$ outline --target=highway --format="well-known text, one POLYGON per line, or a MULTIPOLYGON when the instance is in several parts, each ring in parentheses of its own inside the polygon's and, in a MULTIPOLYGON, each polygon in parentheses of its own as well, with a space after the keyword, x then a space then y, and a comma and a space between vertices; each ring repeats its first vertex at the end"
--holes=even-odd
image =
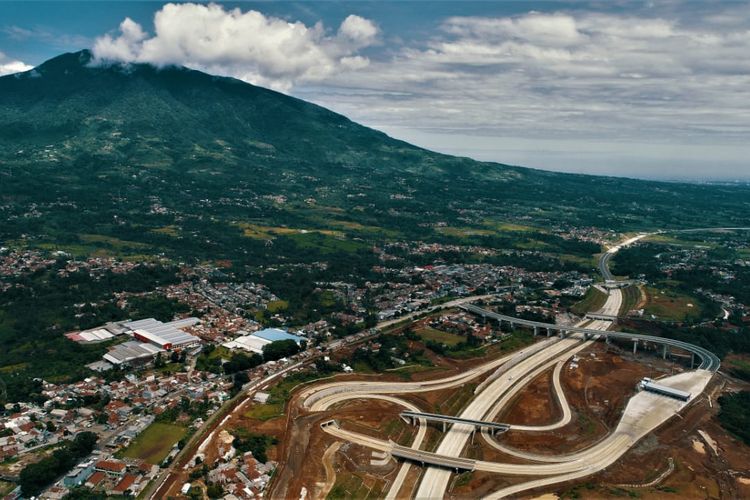
MULTIPOLYGON (((469 404, 459 416, 463 419, 483 419, 493 410, 494 404, 515 387, 524 387, 517 382, 529 373, 538 370, 540 366, 561 362, 567 359, 580 350, 587 347, 588 343, 572 336, 560 341, 536 353, 520 362, 490 384, 479 394, 469 404)), ((429 467, 423 476, 416 494, 416 498, 443 498, 451 477, 451 471, 444 468, 429 467)), ((471 435, 471 427, 460 425, 453 425, 443 437, 435 453, 439 455, 458 457, 465 447, 471 435)), ((611 323, 605 322, 596 322, 590 326, 605 329, 611 323)), ((612 295, 609 300, 617 301, 619 296, 612 295)))
POLYGON ((654 234, 655 233, 642 233, 634 237, 628 239, 612 247, 602 254, 599 260, 599 271, 605 281, 614 281, 614 277, 609 268, 609 262, 614 255, 620 250, 642 239, 654 234))
MULTIPOLYGON (((546 329, 562 332, 566 335, 572 333, 579 333, 589 336, 597 336, 604 339, 608 337, 641 342, 647 342, 679 348, 695 354, 702 360, 698 368, 716 372, 720 366, 720 360, 715 354, 699 346, 668 338, 623 332, 609 331, 603 332, 589 326, 569 326, 546 323, 516 318, 496 313, 468 303, 461 308, 485 318, 508 322, 518 325, 526 326, 531 328, 546 329)), ((602 310, 615 308, 606 304, 602 310)), ((619 290, 611 290, 611 292, 619 292, 619 290)))
MULTIPOLYGON (((523 491, 536 485, 550 484, 570 478, 586 476, 613 463, 644 435, 659 426, 682 408, 685 403, 669 400, 644 392, 632 398, 618 427, 608 438, 593 447, 573 455, 560 457, 552 463, 532 464, 512 464, 478 461, 469 461, 459 456, 471 434, 474 427, 457 424, 451 427, 435 453, 418 451, 414 445, 409 450, 395 449, 393 444, 376 438, 338 429, 325 429, 338 437, 393 454, 409 461, 437 465, 428 468, 416 494, 416 498, 442 498, 453 470, 479 470, 510 475, 553 476, 513 487, 515 492, 523 491)), ((549 367, 552 363, 559 364, 591 343, 571 336, 559 342, 550 343, 548 347, 525 359, 493 382, 463 411, 460 418, 481 418, 486 408, 497 400, 508 400, 512 395, 508 390, 521 388, 538 373, 549 367), (515 372, 522 373, 515 384, 512 377, 515 372), (540 366, 538 362, 543 356, 548 362, 540 366), (500 393, 505 394, 505 398, 497 397, 500 393)), ((682 386, 694 393, 700 392, 711 376, 712 372, 700 370, 676 376, 689 379, 682 386)), ((595 322, 587 326, 594 331, 608 327, 609 322, 595 322)), ((512 492, 502 490, 490 498, 499 498, 512 492)), ((619 297, 614 293, 611 300, 618 301, 619 297)), ((669 378, 662 383, 674 385, 669 378)))
MULTIPOLYGON (((412 403, 384 394, 421 392, 456 387, 490 371, 495 371, 477 387, 474 397, 457 417, 472 421, 493 421, 532 380, 547 370, 553 369, 553 386, 563 414, 559 421, 541 426, 511 425, 511 431, 528 432, 550 431, 565 426, 572 420, 572 413, 560 381, 562 367, 572 356, 588 347, 596 340, 613 338, 630 341, 655 343, 686 350, 698 356, 701 362, 697 370, 661 379, 659 383, 690 392, 695 396, 701 393, 720 365, 719 359, 712 353, 698 346, 670 339, 630 333, 609 331, 613 323, 606 320, 586 320, 574 326, 558 325, 515 318, 481 308, 465 301, 458 306, 485 319, 541 330, 560 332, 560 337, 547 338, 524 350, 446 378, 421 382, 335 382, 308 388, 303 393, 304 405, 312 411, 321 411, 343 401, 361 398, 387 399, 417 413, 412 403)), ((690 402, 683 402, 641 391, 630 399, 616 428, 609 436, 587 449, 568 455, 546 456, 506 448, 487 432, 483 433, 484 439, 493 446, 512 455, 535 462, 526 464, 480 461, 460 457, 476 429, 474 425, 456 422, 449 426, 434 452, 420 450, 421 441, 416 438, 411 447, 404 447, 388 441, 342 429, 337 424, 324 427, 325 431, 339 438, 389 453, 406 461, 387 497, 398 498, 410 461, 427 465, 414 497, 421 499, 443 498, 454 470, 477 470, 515 476, 545 476, 491 493, 487 498, 501 498, 534 488, 590 475, 612 464, 644 436, 674 416, 690 402)), ((618 316, 622 305, 622 291, 618 288, 612 288, 603 307, 596 314, 618 316)), ((600 260, 600 268, 605 279, 613 280, 608 268, 609 258, 622 248, 649 235, 639 234, 608 250, 600 260)))

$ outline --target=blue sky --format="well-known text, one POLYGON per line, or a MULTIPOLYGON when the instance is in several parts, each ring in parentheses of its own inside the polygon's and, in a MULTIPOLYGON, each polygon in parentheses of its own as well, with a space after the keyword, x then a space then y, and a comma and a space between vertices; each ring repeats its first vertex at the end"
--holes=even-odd
POLYGON ((155 2, 0 2, 0 74, 24 70, 62 52, 92 48, 99 59, 185 65, 267 86, 320 104, 400 138, 431 149, 482 159, 562 171, 668 179, 750 179, 750 4, 746 2, 704 2, 669 0, 654 2, 601 1, 597 2, 419 2, 254 2, 207 4, 166 4, 155 2))

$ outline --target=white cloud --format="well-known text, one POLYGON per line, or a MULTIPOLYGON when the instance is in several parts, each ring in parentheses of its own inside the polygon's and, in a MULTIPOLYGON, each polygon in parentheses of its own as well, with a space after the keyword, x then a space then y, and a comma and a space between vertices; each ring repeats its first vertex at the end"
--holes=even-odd
POLYGON ((106 35, 97 39, 93 48, 94 56, 101 60, 132 62, 147 62, 159 65, 179 64, 216 73, 238 77, 246 81, 288 91, 295 83, 318 81, 339 71, 358 69, 367 66, 368 60, 356 52, 376 42, 379 28, 371 21, 352 14, 346 18, 335 33, 328 32, 320 22, 312 26, 267 16, 257 11, 228 10, 217 4, 188 4, 166 4, 154 15, 154 36, 147 36, 141 26, 129 19, 124 19, 117 36, 106 35))
POLYGON ((359 46, 364 47, 372 44, 375 40, 378 33, 378 29, 373 22, 369 20, 356 15, 349 15, 341 24, 339 31, 340 35, 347 38, 359 46))
MULTIPOLYGON (((690 24, 675 16, 644 13, 637 15, 576 11, 572 13, 531 13, 513 17, 453 17, 445 20, 432 38, 411 44, 389 58, 373 59, 368 67, 356 73, 332 76, 314 89, 298 88, 294 92, 372 126, 392 130, 397 127, 430 148, 457 151, 470 135, 505 144, 517 137, 525 141, 568 141, 567 161, 572 161, 570 151, 587 143, 601 142, 611 147, 612 155, 596 157, 602 166, 625 157, 632 162, 632 150, 646 151, 640 144, 660 144, 674 152, 675 164, 683 153, 688 160, 695 158, 693 146, 703 145, 710 152, 723 145, 733 153, 750 143, 750 26, 750 15, 742 22, 726 23, 727 16, 692 19, 690 24)), ((554 157, 546 155, 536 165, 554 168, 554 157)), ((495 160, 507 160, 499 150, 495 160)))
POLYGON ((15 60, 11 59, 1 52, 0 53, 0 76, 27 71, 33 68, 33 66, 28 65, 19 60, 15 60))

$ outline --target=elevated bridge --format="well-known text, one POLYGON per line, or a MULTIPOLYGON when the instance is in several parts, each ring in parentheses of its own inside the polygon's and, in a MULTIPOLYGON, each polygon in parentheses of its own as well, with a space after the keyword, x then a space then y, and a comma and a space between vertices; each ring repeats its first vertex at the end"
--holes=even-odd
POLYGON ((443 423, 443 431, 447 431, 447 424, 460 424, 469 425, 477 429, 487 429, 493 434, 505 432, 510 429, 510 425, 501 423, 461 418, 459 417, 428 413, 409 411, 404 411, 399 415, 407 421, 413 424, 421 419, 443 423))
POLYGON ((589 313, 585 315, 585 318, 594 320, 615 321, 619 318, 615 315, 600 314, 594 313, 589 313))
POLYGON ((423 466, 430 465, 450 469, 457 471, 463 470, 470 471, 475 470, 476 464, 475 460, 466 458, 445 456, 434 453, 410 448, 393 443, 391 451, 392 456, 418 463, 423 466))
POLYGON ((500 324, 507 322, 513 327, 518 325, 532 328, 536 336, 545 330, 548 336, 555 332, 562 338, 574 333, 580 333, 585 339, 592 338, 604 339, 608 343, 612 338, 632 341, 634 354, 639 342, 645 342, 663 345, 663 356, 666 357, 669 348, 678 348, 691 353, 691 368, 694 363, 695 356, 699 357, 702 363, 696 368, 717 372, 720 366, 720 360, 716 355, 704 348, 685 342, 664 337, 612 331, 595 330, 582 327, 552 324, 512 317, 487 310, 472 304, 465 304, 458 307, 487 320, 496 321, 500 324))

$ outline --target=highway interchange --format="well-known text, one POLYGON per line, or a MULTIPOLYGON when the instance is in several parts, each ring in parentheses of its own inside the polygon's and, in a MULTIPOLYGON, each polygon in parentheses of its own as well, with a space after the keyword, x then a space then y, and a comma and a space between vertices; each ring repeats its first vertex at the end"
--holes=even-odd
MULTIPOLYGON (((563 427, 571 421, 572 413, 559 381, 562 366, 577 353, 587 348, 595 341, 609 337, 636 342, 660 343, 671 348, 679 348, 697 355, 701 361, 697 369, 661 379, 659 383, 689 392, 695 396, 701 393, 719 367, 719 359, 707 350, 686 343, 663 338, 609 331, 614 322, 605 320, 585 320, 573 327, 529 321, 501 315, 464 303, 464 309, 490 321, 506 322, 535 329, 535 333, 547 332, 547 338, 525 349, 443 379, 420 382, 335 382, 307 388, 301 395, 305 407, 312 411, 325 411, 340 403, 356 399, 375 398, 388 401, 414 412, 425 411, 396 395, 459 387, 486 374, 490 374, 476 389, 474 397, 457 417, 469 420, 493 421, 529 383, 546 370, 553 369, 553 386, 563 414, 561 420, 542 426, 511 425, 514 431, 529 432, 549 431, 563 427)), ((410 447, 404 447, 391 442, 344 429, 333 419, 321 425, 324 431, 340 439, 388 453, 403 460, 401 467, 387 494, 387 498, 414 497, 420 499, 444 498, 452 475, 457 470, 478 470, 512 476, 541 477, 495 491, 485 498, 501 498, 529 490, 590 475, 609 466, 630 449, 636 442, 671 418, 689 403, 642 391, 630 399, 615 430, 604 439, 591 447, 573 454, 556 456, 527 453, 504 446, 491 432, 482 431, 482 438, 491 446, 505 453, 532 462, 525 464, 481 461, 460 457, 476 430, 473 426, 456 422, 447 428, 434 453, 421 450, 427 422, 421 419, 418 433, 410 447), (412 463, 424 464, 425 470, 415 490, 408 490, 404 482, 412 463)), ((622 307, 622 294, 619 288, 611 286, 606 302, 597 314, 616 317, 622 307)), ((609 258, 622 248, 649 235, 641 234, 613 247, 602 256, 599 264, 608 283, 614 280, 608 268, 609 258)))

